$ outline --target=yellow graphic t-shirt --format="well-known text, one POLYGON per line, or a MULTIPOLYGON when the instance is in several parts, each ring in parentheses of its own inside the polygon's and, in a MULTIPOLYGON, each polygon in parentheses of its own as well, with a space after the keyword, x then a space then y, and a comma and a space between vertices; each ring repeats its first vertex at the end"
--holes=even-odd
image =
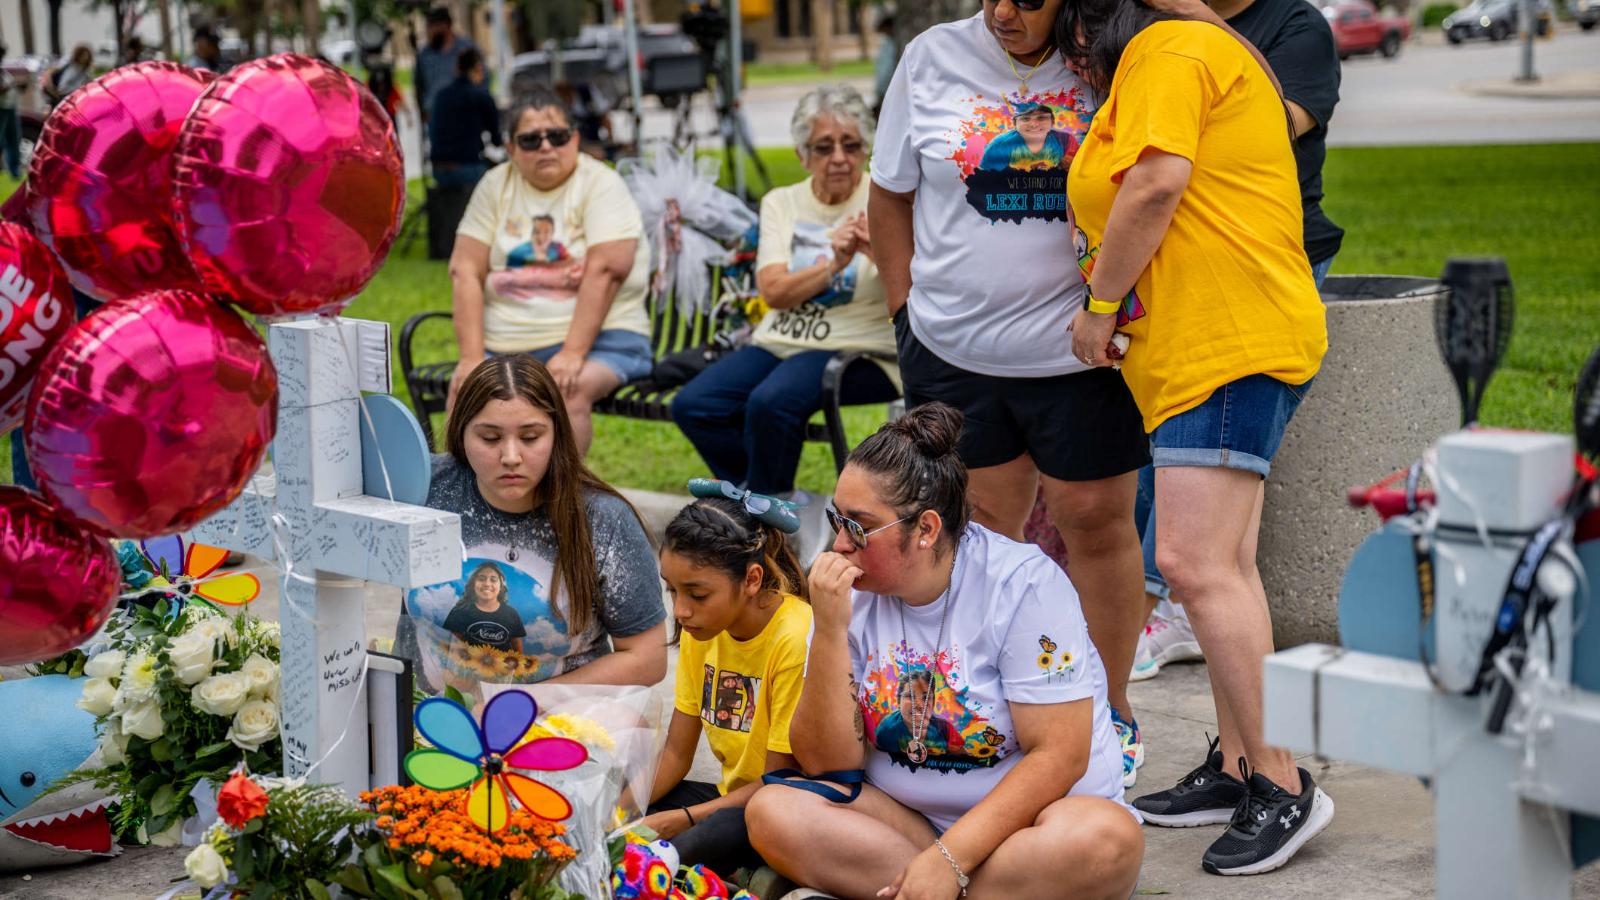
POLYGON ((790 753, 789 726, 802 689, 812 615, 811 607, 798 597, 786 595, 764 630, 750 641, 737 641, 725 632, 706 642, 682 635, 675 691, 675 708, 686 715, 700 717, 706 739, 723 769, 719 789, 722 795, 759 780, 766 771, 766 752, 790 753))
POLYGON ((630 239, 638 241, 631 272, 618 290, 601 328, 650 334, 645 299, 650 276, 650 252, 639 210, 620 175, 599 161, 580 152, 575 172, 553 191, 537 191, 510 162, 493 167, 477 184, 456 234, 477 240, 490 247, 490 270, 485 287, 484 331, 486 349, 507 354, 563 344, 573 317, 587 251, 591 245, 630 239))
POLYGON ((1150 432, 1170 417, 1201 405, 1217 387, 1253 374, 1264 374, 1296 386, 1315 376, 1327 347, 1325 315, 1302 244, 1301 198, 1283 105, 1265 73, 1239 42, 1211 24, 1169 20, 1149 26, 1127 45, 1109 92, 1069 170, 1068 192, 1079 230, 1077 252, 1086 275, 1091 271, 1122 176, 1148 148, 1180 156, 1193 162, 1193 172, 1161 244, 1119 316, 1119 329, 1131 337, 1122 372, 1150 432))
MULTIPOLYGON (((865 350, 887 355, 891 361, 896 357, 896 343, 876 265, 859 252, 822 294, 788 310, 775 310, 762 319, 752 338, 753 344, 784 360, 806 350, 865 350)), ((814 196, 809 177, 800 183, 771 190, 762 198, 757 271, 776 264, 793 271, 809 268, 822 259, 832 259, 833 227, 866 210, 870 183, 864 172, 856 189, 842 204, 825 205, 814 196)), ((876 360, 898 389, 901 379, 896 362, 876 360)))

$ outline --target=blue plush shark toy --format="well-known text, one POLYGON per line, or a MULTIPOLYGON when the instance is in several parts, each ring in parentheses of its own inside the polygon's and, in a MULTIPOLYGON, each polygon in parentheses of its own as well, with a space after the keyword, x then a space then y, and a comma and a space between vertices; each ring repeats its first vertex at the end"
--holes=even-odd
POLYGON ((4 726, 0 728, 0 871, 28 870, 75 863, 96 857, 114 856, 121 851, 114 841, 105 808, 113 801, 92 785, 83 782, 44 797, 39 796, 53 783, 90 760, 97 748, 93 716, 76 707, 83 681, 58 674, 37 677, 0 681, 0 710, 4 716, 4 726))

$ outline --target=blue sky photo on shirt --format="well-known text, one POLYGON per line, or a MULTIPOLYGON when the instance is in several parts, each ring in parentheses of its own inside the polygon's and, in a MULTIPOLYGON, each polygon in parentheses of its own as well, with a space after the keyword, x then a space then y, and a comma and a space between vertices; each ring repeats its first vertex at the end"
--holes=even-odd
POLYGON ((467 580, 480 565, 487 563, 497 566, 505 580, 509 603, 518 613, 524 624, 523 655, 537 657, 560 657, 568 654, 570 641, 563 621, 552 610, 548 587, 553 578, 553 568, 548 561, 525 551, 515 554, 507 554, 506 548, 484 545, 472 548, 472 554, 464 561, 461 577, 457 580, 412 590, 406 600, 408 612, 417 618, 441 627, 451 610, 466 594, 467 580), (507 561, 509 555, 517 556, 516 561, 507 561))

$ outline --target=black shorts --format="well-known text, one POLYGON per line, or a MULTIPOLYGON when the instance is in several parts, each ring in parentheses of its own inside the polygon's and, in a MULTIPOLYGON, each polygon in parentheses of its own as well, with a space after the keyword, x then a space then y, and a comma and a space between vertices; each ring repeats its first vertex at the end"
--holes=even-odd
POLYGON ((1033 378, 998 377, 971 372, 949 363, 924 346, 910 329, 907 313, 895 317, 895 334, 907 408, 938 400, 960 410, 966 418, 957 451, 968 469, 1001 465, 1027 454, 1043 474, 1062 481, 1096 480, 1135 471, 1152 461, 1140 413, 1119 372, 1100 367, 1079 373, 1033 378))

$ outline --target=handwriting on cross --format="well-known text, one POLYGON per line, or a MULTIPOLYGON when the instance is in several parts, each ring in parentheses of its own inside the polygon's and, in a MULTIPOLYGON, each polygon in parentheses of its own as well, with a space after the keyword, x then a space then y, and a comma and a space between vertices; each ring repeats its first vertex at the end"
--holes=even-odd
POLYGON ((195 540, 277 561, 280 568, 280 619, 282 626, 282 709, 286 773, 341 785, 352 792, 368 788, 368 739, 362 674, 367 663, 363 612, 366 580, 410 589, 459 578, 462 553, 459 516, 364 494, 360 429, 361 390, 388 391, 387 324, 362 320, 310 318, 271 325, 268 338, 280 385, 278 428, 272 451, 273 473, 259 475, 235 502, 193 531, 195 540))

